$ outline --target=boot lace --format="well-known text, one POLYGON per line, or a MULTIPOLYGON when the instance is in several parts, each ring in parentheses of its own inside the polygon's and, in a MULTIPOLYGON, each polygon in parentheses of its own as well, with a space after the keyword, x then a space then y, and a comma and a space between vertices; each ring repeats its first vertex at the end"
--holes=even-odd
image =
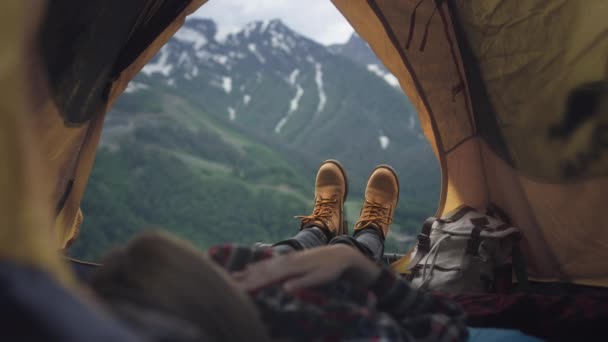
POLYGON ((320 196, 315 199, 315 205, 312 214, 307 216, 295 216, 295 218, 301 219, 303 225, 316 221, 319 221, 323 223, 328 227, 330 226, 330 221, 333 216, 336 209, 336 204, 338 201, 335 197, 329 198, 323 198, 320 196))
POLYGON ((390 225, 392 222, 392 217, 389 216, 389 208, 378 203, 366 200, 365 200, 360 217, 359 221, 355 224, 355 229, 360 229, 366 227, 371 224, 374 224, 380 228, 381 224, 390 225))

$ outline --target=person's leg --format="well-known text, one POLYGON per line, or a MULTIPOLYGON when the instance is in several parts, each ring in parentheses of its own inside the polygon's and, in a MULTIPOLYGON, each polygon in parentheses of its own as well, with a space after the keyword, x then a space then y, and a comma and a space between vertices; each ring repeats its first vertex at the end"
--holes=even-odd
POLYGON ((370 227, 356 231, 353 236, 342 235, 331 238, 331 235, 327 233, 324 229, 317 227, 304 228, 293 237, 275 244, 271 247, 279 252, 284 253, 312 248, 322 246, 328 244, 344 243, 354 247, 371 259, 378 260, 383 256, 384 250, 384 239, 377 228, 370 227))
POLYGON ((312 226, 301 230, 292 238, 279 242, 273 245, 272 248, 280 253, 285 253, 307 249, 322 246, 328 244, 328 237, 323 229, 315 226, 312 226))
POLYGON ((369 227, 367 228, 355 231, 354 236, 348 236, 344 235, 335 237, 328 244, 334 244, 341 243, 349 245, 357 249, 372 260, 380 260, 384 252, 384 239, 381 234, 376 228, 369 227))
POLYGON ((281 253, 285 253, 300 250, 322 246, 327 244, 333 237, 345 234, 346 230, 343 217, 344 207, 344 203, 347 193, 347 182, 346 175, 341 165, 337 161, 329 160, 322 163, 317 173, 315 184, 315 205, 311 214, 307 216, 298 216, 302 221, 300 231, 292 238, 273 244, 273 248, 281 253))

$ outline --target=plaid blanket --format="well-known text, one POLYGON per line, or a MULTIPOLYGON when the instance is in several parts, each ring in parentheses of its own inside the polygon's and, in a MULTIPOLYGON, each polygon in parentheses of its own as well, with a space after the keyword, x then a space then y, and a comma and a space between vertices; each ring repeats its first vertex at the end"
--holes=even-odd
MULTIPOLYGON (((379 341, 459 341, 467 339, 464 312, 453 302, 435 297, 431 293, 413 289, 388 267, 383 266, 381 275, 370 288, 362 288, 344 278, 326 286, 289 293, 283 290, 280 284, 273 284, 249 294, 261 312, 263 321, 268 325, 273 338, 301 341, 352 341, 356 340, 379 341)), ((270 248, 258 248, 233 245, 224 245, 211 248, 208 254, 219 264, 231 272, 243 269, 247 264, 275 256, 275 252, 270 248)))

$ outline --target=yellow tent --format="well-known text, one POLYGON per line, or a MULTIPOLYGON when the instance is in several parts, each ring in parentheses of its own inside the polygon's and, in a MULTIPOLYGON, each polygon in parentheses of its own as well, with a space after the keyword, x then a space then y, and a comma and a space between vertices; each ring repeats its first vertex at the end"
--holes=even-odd
MULTIPOLYGON (((524 232, 523 248, 530 278, 543 281, 559 281, 608 287, 608 221, 603 220, 604 194, 608 193, 608 23, 608 2, 601 0, 572 1, 503 0, 331 0, 399 80, 403 89, 417 109, 424 132, 434 149, 443 173, 442 191, 437 211, 438 216, 462 204, 482 209, 492 203, 503 209, 524 232)), ((49 175, 55 175, 53 198, 57 216, 55 227, 59 242, 57 248, 62 248, 77 235, 75 220, 93 162, 106 110, 138 72, 180 27, 186 16, 203 4, 206 0, 144 0, 124 2, 92 0, 77 2, 50 2, 41 32, 42 61, 48 70, 49 92, 38 92, 33 132, 41 141, 49 175)))

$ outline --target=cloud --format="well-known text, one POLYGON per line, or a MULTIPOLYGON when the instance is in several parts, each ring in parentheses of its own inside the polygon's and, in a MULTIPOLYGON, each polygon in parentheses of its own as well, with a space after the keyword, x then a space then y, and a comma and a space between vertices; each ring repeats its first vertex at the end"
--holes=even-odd
POLYGON ((239 30, 247 23, 252 21, 279 18, 287 25, 299 33, 323 44, 342 43, 348 39, 354 30, 329 0, 210 0, 192 15, 199 17, 213 18, 218 24, 218 33, 220 37, 239 30))

